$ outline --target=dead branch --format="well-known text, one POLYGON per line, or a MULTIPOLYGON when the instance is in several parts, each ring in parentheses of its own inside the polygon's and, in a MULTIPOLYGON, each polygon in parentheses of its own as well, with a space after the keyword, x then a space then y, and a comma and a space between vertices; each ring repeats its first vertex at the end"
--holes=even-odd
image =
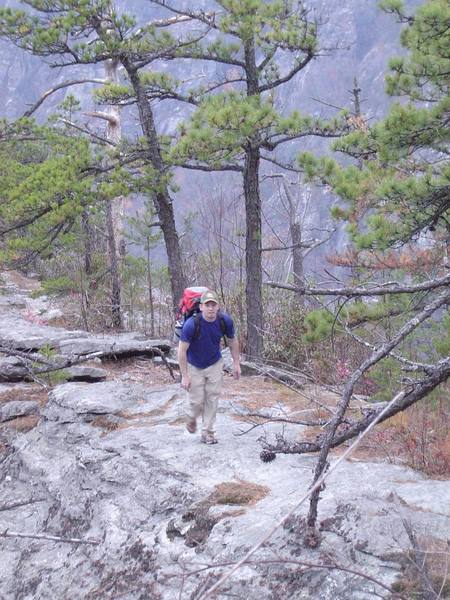
POLYGON ((395 397, 381 412, 367 428, 337 460, 328 470, 322 472, 305 495, 281 518, 267 534, 236 563, 232 567, 228 572, 224 573, 214 585, 208 589, 201 596, 198 600, 205 600, 210 597, 215 592, 242 566, 247 563, 249 558, 259 549, 264 546, 267 542, 274 534, 298 509, 310 496, 320 489, 328 477, 338 468, 341 463, 349 457, 362 441, 365 438, 394 403, 398 399, 395 397))
POLYGON ((77 538, 66 538, 44 534, 35 533, 35 534, 28 533, 14 532, 7 530, 3 530, 5 531, 0 531, 0 537, 14 537, 25 538, 40 539, 67 543, 78 544, 98 545, 101 543, 99 540, 95 540, 87 539, 85 540, 77 538))
POLYGON ((428 291, 450 285, 450 274, 443 277, 430 280, 414 285, 403 285, 393 281, 378 286, 368 287, 358 287, 326 288, 317 288, 301 287, 269 281, 265 285, 276 288, 285 289, 297 293, 310 296, 321 296, 325 295, 332 296, 345 296, 350 297, 375 296, 393 294, 410 294, 422 291, 428 291))
POLYGON ((280 246, 278 247, 267 247, 261 248, 261 252, 265 252, 280 251, 288 250, 296 248, 311 248, 312 246, 317 240, 309 240, 311 241, 301 242, 296 244, 280 246))
POLYGON ((2 344, 0 347, 0 352, 11 356, 15 356, 22 359, 22 365, 26 368, 37 363, 41 363, 47 366, 44 368, 33 369, 34 374, 40 374, 64 369, 109 354, 109 353, 100 351, 81 356, 71 356, 64 360, 52 360, 39 353, 31 352, 24 352, 13 348, 8 345, 2 344))
MULTIPOLYGON (((274 559, 254 560, 249 561, 245 564, 248 564, 257 566, 262 565, 290 565, 298 567, 301 574, 313 569, 335 570, 355 575, 373 583, 390 592, 393 598, 397 598, 401 600, 409 600, 400 593, 393 593, 390 587, 377 579, 359 570, 343 566, 334 561, 327 563, 318 563, 302 560, 297 560, 281 556, 274 559)), ((188 571, 184 570, 183 575, 184 578, 195 576, 214 569, 228 567, 234 564, 227 561, 222 563, 207 564, 195 570, 188 571)), ((178 577, 178 574, 169 574, 167 577, 172 578, 178 577)))
POLYGON ((175 380, 173 369, 171 365, 168 361, 164 353, 161 349, 154 347, 154 351, 161 359, 169 371, 171 378, 175 380))
MULTIPOLYGON (((423 371, 426 373, 432 373, 435 367, 435 365, 428 363, 421 363, 414 361, 412 361, 401 355, 395 352, 391 352, 390 356, 394 358, 399 362, 403 364, 402 370, 412 372, 423 371)), ((345 332, 357 342, 373 351, 376 350, 374 346, 359 336, 349 329, 341 319, 338 319, 339 324, 344 328, 345 332)))
MULTIPOLYGON (((28 369, 35 375, 66 369, 84 362, 97 358, 105 358, 115 356, 121 353, 114 351, 114 345, 108 350, 99 351, 84 355, 73 355, 66 358, 57 357, 53 360, 39 353, 29 352, 29 353, 14 349, 4 341, 0 340, 0 353, 19 357, 22 361, 23 368, 28 369), (33 365, 37 362, 47 365, 43 368, 34 368, 33 365)), ((143 349, 136 349, 134 353, 161 357, 162 361, 168 369, 172 378, 175 379, 173 368, 168 361, 163 350, 157 346, 150 346, 143 349)))
POLYGON ((412 546, 413 556, 413 561, 415 569, 419 575, 421 591, 421 597, 425 600, 436 600, 437 595, 433 588, 428 570, 426 559, 426 555, 420 548, 414 531, 408 519, 402 518, 402 523, 412 546))
MULTIPOLYGON (((439 362, 435 367, 433 373, 429 375, 425 379, 410 384, 396 395, 396 399, 395 404, 391 402, 390 407, 387 411, 382 407, 371 408, 370 405, 363 411, 367 414, 364 418, 349 426, 346 426, 344 430, 333 437, 331 444, 331 448, 337 447, 358 435, 368 427, 379 415, 383 410, 383 417, 377 421, 382 422, 405 410, 426 396, 439 385, 446 381, 450 376, 450 357, 439 362)), ((264 443, 264 451, 276 454, 296 454, 320 452, 324 442, 298 442, 291 444, 279 436, 276 444, 272 444, 264 443)))
POLYGON ((287 417, 276 417, 266 413, 252 412, 244 412, 240 416, 252 418, 264 419, 266 422, 283 423, 308 426, 322 427, 328 423, 328 420, 324 419, 320 419, 316 421, 305 421, 291 418, 287 417))
MULTIPOLYGON (((413 331, 423 322, 429 318, 438 309, 450 300, 450 288, 447 288, 424 309, 412 319, 406 323, 392 339, 382 345, 379 349, 375 349, 372 353, 351 375, 345 386, 341 401, 339 402, 337 411, 327 428, 323 441, 317 465, 315 470, 314 481, 320 478, 325 471, 328 465, 327 459, 338 427, 340 426, 352 396, 354 387, 366 371, 372 367, 385 357, 413 331)), ((316 530, 317 511, 320 489, 318 489, 311 495, 310 508, 307 520, 307 524, 312 536, 316 530)), ((383 410, 380 414, 384 414, 383 410)))
POLYGON ((37 362, 42 363, 48 365, 52 365, 52 361, 48 360, 50 359, 39 353, 29 352, 24 352, 13 348, 9 345, 3 341, 0 341, 0 352, 5 354, 18 357, 31 362, 37 362))
POLYGON ((101 111, 85 111, 84 115, 96 118, 107 121, 109 124, 113 125, 117 125, 119 122, 119 118, 111 114, 101 111))
POLYGON ((31 498, 32 499, 22 500, 18 500, 14 502, 6 503, 2 505, 0 505, 0 512, 3 511, 12 510, 12 509, 27 505, 45 501, 45 499, 43 498, 39 498, 35 499, 31 498))
MULTIPOLYGON (((294 377, 292 375, 281 372, 273 368, 268 369, 264 366, 259 365, 252 363, 253 367, 262 375, 268 377, 274 381, 281 384, 305 398, 310 402, 315 404, 322 409, 327 412, 334 415, 334 411, 330 407, 307 395, 301 391, 302 384, 294 377)), ((310 379, 310 377, 303 373, 300 373, 303 378, 310 379)), ((337 390, 331 390, 335 392, 337 390)))
POLYGON ((25 113, 24 112, 21 118, 30 117, 48 97, 57 91, 64 88, 86 83, 91 83, 104 84, 107 82, 102 79, 80 79, 82 80, 77 80, 62 82, 62 83, 51 88, 44 93, 35 104, 30 107, 25 113))
POLYGON ((218 25, 215 24, 216 12, 206 12, 202 10, 196 12, 191 10, 182 10, 170 5, 164 0, 152 0, 153 3, 160 6, 165 8, 176 15, 178 15, 178 19, 183 20, 188 20, 192 19, 197 20, 212 28, 218 29, 218 25))
MULTIPOLYGON (((114 148, 118 145, 110 140, 106 138, 94 133, 87 128, 79 125, 67 119, 60 117, 58 120, 67 126, 72 128, 90 137, 93 141, 97 142, 101 145, 108 145, 114 148)), ((105 170, 112 168, 110 166, 104 169, 105 170)))

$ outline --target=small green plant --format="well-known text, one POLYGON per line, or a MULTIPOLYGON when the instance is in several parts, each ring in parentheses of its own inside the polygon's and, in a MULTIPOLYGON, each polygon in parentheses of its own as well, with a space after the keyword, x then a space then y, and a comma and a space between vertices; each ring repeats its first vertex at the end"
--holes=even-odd
MULTIPOLYGON (((68 372, 61 369, 57 370, 39 374, 39 378, 46 384, 51 387, 55 386, 68 380, 68 372)), ((52 346, 48 343, 40 347, 40 354, 46 359, 50 362, 53 362, 56 357, 56 352, 52 346)), ((44 364, 37 362, 32 365, 37 370, 42 368, 44 364)))
POLYGON ((62 295, 74 290, 74 280, 69 277, 64 276, 62 277, 51 278, 41 283, 41 287, 37 290, 31 292, 31 297, 36 298, 43 295, 55 296, 56 295, 62 295))

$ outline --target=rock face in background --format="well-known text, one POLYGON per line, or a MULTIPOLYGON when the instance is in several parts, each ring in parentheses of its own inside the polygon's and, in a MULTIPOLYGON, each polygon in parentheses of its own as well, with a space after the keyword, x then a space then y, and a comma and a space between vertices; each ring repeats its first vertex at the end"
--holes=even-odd
MULTIPOLYGON (((399 52, 399 26, 392 17, 381 12, 372 0, 344 0, 335 6, 324 0, 312 0, 308 4, 319 20, 319 34, 324 54, 316 59, 292 81, 284 87, 284 97, 279 99, 286 111, 297 109, 323 113, 325 107, 315 102, 315 98, 339 107, 347 105, 354 78, 357 77, 365 102, 362 107, 367 115, 379 117, 385 112, 387 101, 384 91, 384 76, 389 58, 399 52)), ((49 69, 42 58, 32 57, 1 40, 1 59, 2 85, 0 89, 0 110, 3 117, 16 118, 48 88, 69 78, 70 69, 49 69)), ((151 5, 134 0, 126 2, 120 0, 116 2, 119 10, 125 9, 131 14, 135 14, 138 20, 161 17, 161 11, 151 5)), ((171 108, 159 110, 165 104, 160 104, 157 110, 164 125, 164 133, 176 130, 174 125, 179 117, 171 108)), ((42 117, 50 113, 68 92, 64 90, 50 98, 37 114, 42 117)), ((186 73, 197 68, 192 61, 183 61, 181 69, 172 63, 166 65, 169 70, 182 72, 187 80, 186 73)), ((16 0, 3 0, 2 6, 14 8, 28 8, 16 0)), ((78 73, 98 74, 93 67, 79 67, 78 73)), ((196 2, 196 8, 208 10, 208 1, 196 2)), ((213 74, 208 65, 202 65, 202 73, 213 74)), ((408 5, 412 8, 421 3, 417 0, 409 0, 408 5)), ((86 101, 90 96, 86 93, 82 96, 86 101)))
MULTIPOLYGON (((337 4, 322 0, 314 0, 309 3, 321 23, 319 30, 323 54, 311 63, 274 98, 275 105, 286 114, 295 109, 311 114, 326 116, 345 106, 351 107, 351 92, 355 76, 361 88, 362 110, 369 120, 379 119, 386 111, 390 101, 384 93, 384 78, 389 58, 399 52, 399 26, 392 17, 381 12, 372 0, 344 0, 337 4)), ((42 60, 27 55, 4 42, 0 42, 0 71, 2 79, 0 89, 0 115, 10 118, 17 117, 45 91, 52 85, 88 73, 92 76, 103 77, 102 66, 73 69, 49 69, 42 60)), ((176 196, 175 210, 180 221, 184 211, 193 209, 192 198, 210 204, 211 195, 217 196, 225 190, 228 197, 240 197, 242 184, 239 176, 197 173, 180 170, 175 178, 181 189, 176 196)), ((182 105, 169 101, 154 105, 160 134, 174 133, 186 110, 182 105)), ((331 199, 323 190, 313 190, 312 207, 308 214, 308 226, 323 228, 329 221, 329 207, 331 199)), ((194 79, 199 76, 214 76, 215 65, 211 63, 199 65, 191 61, 183 61, 181 67, 172 61, 163 66, 182 79, 194 79)), ((345 245, 345 234, 340 230, 330 244, 326 244, 308 258, 306 269, 320 271, 326 254, 345 245)), ((328 144, 316 139, 293 143, 279 151, 280 159, 292 158, 299 150, 326 152, 328 144)), ((125 7, 140 20, 161 17, 161 11, 145 3, 134 1, 125 3, 121 0, 116 3, 119 9, 125 7)), ((264 210, 271 219, 276 219, 271 208, 279 204, 278 193, 272 182, 267 181, 261 185, 264 210)), ((36 114, 37 119, 43 119, 54 110, 69 91, 64 90, 52 96, 36 114)), ((92 109, 91 85, 73 87, 70 93, 77 94, 87 110, 92 109)), ((134 117, 129 110, 123 113, 124 135, 131 136, 139 135, 134 117)), ((196 8, 209 9, 208 1, 196 2, 196 8)), ((18 0, 5 0, 6 6, 20 6, 18 0)), ((264 168, 269 172, 279 171, 268 163, 264 168)), ((411 8, 418 4, 417 0, 409 0, 411 8)), ((129 206, 130 212, 134 212, 134 206, 129 206)))

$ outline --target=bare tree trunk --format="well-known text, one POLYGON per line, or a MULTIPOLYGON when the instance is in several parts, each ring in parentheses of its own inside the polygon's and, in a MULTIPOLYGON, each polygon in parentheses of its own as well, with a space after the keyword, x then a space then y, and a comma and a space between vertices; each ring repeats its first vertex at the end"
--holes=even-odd
POLYGON ((158 179, 155 183, 156 191, 154 195, 155 206, 162 229, 168 260, 168 267, 171 284, 174 308, 182 295, 185 284, 181 255, 181 251, 178 234, 176 228, 172 200, 170 196, 164 179, 167 173, 163 162, 151 107, 140 80, 138 73, 129 60, 123 60, 123 64, 127 72, 136 95, 141 126, 147 142, 147 153, 149 161, 157 173, 158 179))
POLYGON ((153 293, 152 276, 151 272, 150 251, 150 245, 148 245, 147 250, 147 273, 148 291, 149 297, 150 319, 150 333, 151 337, 155 337, 155 327, 154 310, 153 293))
MULTIPOLYGON (((302 225, 299 221, 298 212, 292 193, 284 177, 282 180, 284 190, 288 201, 289 213, 289 227, 292 249, 292 269, 294 285, 301 287, 304 279, 303 256, 301 242, 302 244, 302 225)), ((303 294, 297 293, 296 297, 298 302, 301 306, 305 306, 305 298, 303 294)))
POLYGON ((81 314, 85 330, 89 331, 89 322, 88 318, 90 306, 90 292, 92 268, 92 231, 90 226, 88 210, 85 208, 82 213, 81 218, 81 226, 83 234, 84 256, 84 272, 80 266, 80 280, 82 281, 81 290, 81 314))
MULTIPOLYGON (((243 174, 246 215, 246 283, 247 321, 247 355, 251 358, 260 358, 263 352, 263 338, 262 334, 263 318, 262 293, 262 230, 261 207, 259 184, 260 152, 258 139, 252 146, 252 140, 250 139, 247 146, 243 174)), ((244 51, 245 55, 245 68, 247 84, 247 95, 251 96, 259 94, 258 77, 254 40, 250 40, 245 43, 244 51)))
POLYGON ((112 324, 115 329, 122 329, 123 325, 121 307, 121 286, 119 272, 119 263, 116 249, 114 229, 113 216, 110 203, 107 204, 107 222, 108 244, 108 253, 111 281, 111 304, 112 324))
MULTIPOLYGON (((119 330, 123 328, 123 323, 121 305, 121 263, 124 253, 123 218, 124 213, 123 206, 123 197, 118 197, 108 202, 106 207, 107 215, 108 251, 110 274, 111 272, 111 302, 112 324, 114 328, 119 330)), ((121 125, 119 108, 111 105, 108 109, 108 114, 106 135, 107 139, 118 145, 121 138, 121 125)), ((107 81, 117 83, 119 79, 118 76, 118 60, 107 60, 105 63, 105 77, 107 81)))
POLYGON ((88 209, 84 209, 81 218, 81 225, 83 233, 84 257, 84 266, 85 274, 89 277, 92 272, 92 231, 90 226, 88 209))
POLYGON ((259 190, 259 170, 260 154, 258 148, 248 148, 246 155, 244 169, 244 188, 246 212, 246 292, 247 314, 247 344, 246 354, 251 358, 259 358, 263 350, 262 325, 263 321, 262 296, 261 232, 261 204, 259 190))

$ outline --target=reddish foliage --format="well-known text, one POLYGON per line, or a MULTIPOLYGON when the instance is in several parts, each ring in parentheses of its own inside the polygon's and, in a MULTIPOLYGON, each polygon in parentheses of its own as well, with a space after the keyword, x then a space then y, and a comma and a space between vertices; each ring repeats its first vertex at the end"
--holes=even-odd
POLYGON ((378 445, 384 450, 390 460, 401 459, 409 466, 419 470, 431 476, 450 476, 450 410, 442 404, 432 409, 429 403, 419 403, 404 413, 398 414, 374 432, 373 437, 378 445))
POLYGON ((331 255, 327 256, 328 262, 337 266, 363 268, 374 270, 380 270, 407 269, 413 272, 419 272, 425 268, 430 268, 440 264, 442 259, 441 253, 433 249, 410 248, 406 247, 400 251, 393 250, 381 253, 372 251, 358 251, 351 249, 337 255, 331 255))

